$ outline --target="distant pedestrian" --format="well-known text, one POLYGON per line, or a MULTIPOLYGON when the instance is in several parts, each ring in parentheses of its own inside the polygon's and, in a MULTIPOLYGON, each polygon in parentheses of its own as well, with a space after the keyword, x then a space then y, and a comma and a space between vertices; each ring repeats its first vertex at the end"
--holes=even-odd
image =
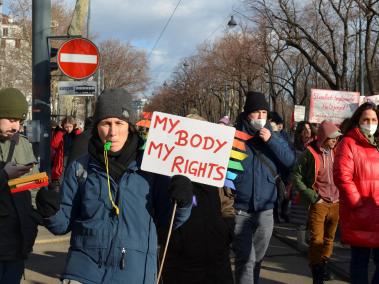
POLYGON ((53 158, 52 165, 52 170, 51 177, 55 184, 59 185, 62 175, 67 164, 68 157, 70 153, 74 138, 81 133, 77 127, 75 119, 71 116, 67 116, 62 120, 61 127, 63 128, 56 128, 53 134, 51 141, 51 147, 55 154, 53 158))
MULTIPOLYGON (((290 178, 292 169, 288 168, 289 169, 282 169, 281 177, 284 182, 286 186, 283 198, 278 198, 275 204, 274 211, 273 210, 274 215, 274 219, 275 223, 280 223, 282 218, 285 222, 290 223, 289 211, 290 201, 291 187, 292 187, 290 178)), ((269 116, 269 121, 274 134, 278 135, 286 141, 292 147, 288 133, 284 129, 284 122, 282 117, 276 112, 270 112, 268 118, 269 116)))
POLYGON ((306 149, 311 142, 315 139, 315 135, 316 133, 314 129, 308 121, 302 121, 297 124, 296 129, 294 135, 294 147, 296 154, 296 158, 298 158, 306 149))
POLYGON ((252 136, 246 143, 246 152, 248 157, 242 161, 244 172, 235 179, 236 193, 235 203, 236 215, 235 236, 233 244, 235 255, 235 277, 237 284, 258 283, 261 265, 270 241, 273 229, 273 210, 277 197, 277 186, 280 169, 293 167, 294 161, 294 155, 287 142, 282 138, 274 134, 267 120, 268 116, 269 106, 263 93, 256 92, 248 92, 243 112, 239 116, 236 123, 236 129, 252 136))
POLYGON ((229 116, 224 116, 219 119, 218 124, 227 125, 225 126, 230 126, 230 120, 229 116))
POLYGON ((284 128, 284 121, 282 117, 276 112, 275 113, 274 111, 269 113, 269 119, 272 129, 275 133, 279 135, 284 139, 289 142, 290 141, 290 137, 286 130, 284 128))
POLYGON ((336 143, 341 133, 337 127, 331 122, 327 121, 323 121, 318 129, 317 140, 310 143, 305 151, 300 157, 294 169, 293 176, 293 184, 296 190, 300 192, 302 200, 307 208, 309 207, 308 214, 308 227, 310 232, 309 255, 308 253, 309 263, 312 270, 313 284, 322 284, 327 271, 327 265, 333 250, 333 243, 338 222, 339 216, 339 197, 338 190, 333 181, 333 167, 336 143))
POLYGON ((340 224, 342 241, 347 244, 351 244, 351 256, 350 269, 351 283, 356 284, 368 284, 368 264, 372 253, 375 266, 376 266, 371 284, 379 284, 379 160, 378 121, 379 113, 375 104, 371 103, 364 103, 356 110, 351 119, 346 134, 337 148, 334 166, 334 181, 340 192, 340 224))
POLYGON ((68 166, 74 161, 80 157, 85 155, 88 154, 88 144, 92 134, 93 128, 93 118, 92 116, 85 119, 84 130, 83 132, 76 136, 74 140, 72 145, 71 150, 68 156, 67 165, 68 166))

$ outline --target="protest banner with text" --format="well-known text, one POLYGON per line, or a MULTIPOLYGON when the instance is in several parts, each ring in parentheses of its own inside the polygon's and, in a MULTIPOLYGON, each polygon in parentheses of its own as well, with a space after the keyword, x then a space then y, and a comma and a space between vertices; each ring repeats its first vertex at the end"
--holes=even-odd
POLYGON ((354 112, 358 107, 360 94, 357 92, 339 91, 327 90, 315 89, 311 89, 309 120, 312 123, 320 123, 324 120, 329 120, 339 125, 345 118, 350 118, 354 112))
POLYGON ((368 102, 375 103, 373 104, 379 105, 379 95, 374 95, 372 96, 360 96, 360 100, 359 105, 364 104, 362 103, 368 102))
POLYGON ((224 185, 235 133, 235 128, 216 124, 204 121, 191 119, 159 112, 154 112, 152 118, 141 167, 143 170, 169 176, 180 174, 189 177, 192 181, 219 187, 224 185))

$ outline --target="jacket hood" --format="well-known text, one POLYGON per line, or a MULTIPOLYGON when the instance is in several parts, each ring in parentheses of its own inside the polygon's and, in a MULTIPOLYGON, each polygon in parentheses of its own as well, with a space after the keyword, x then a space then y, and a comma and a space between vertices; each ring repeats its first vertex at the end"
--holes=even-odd
POLYGON ((328 138, 336 138, 342 135, 342 134, 337 126, 330 121, 323 121, 320 125, 318 129, 317 138, 318 142, 318 146, 321 147, 328 138))
POLYGON ((366 146, 372 146, 369 141, 361 131, 359 128, 360 127, 356 127, 352 129, 346 134, 346 137, 348 137, 352 138, 358 142, 360 144, 366 146))

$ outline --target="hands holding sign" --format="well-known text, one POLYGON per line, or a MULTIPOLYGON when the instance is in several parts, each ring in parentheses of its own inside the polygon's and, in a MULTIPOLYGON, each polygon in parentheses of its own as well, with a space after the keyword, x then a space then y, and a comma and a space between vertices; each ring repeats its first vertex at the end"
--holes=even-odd
POLYGON ((170 198, 177 202, 179 207, 186 207, 190 206, 192 202, 193 192, 193 187, 192 183, 190 179, 184 176, 180 175, 176 175, 172 177, 170 185, 168 191, 170 198))

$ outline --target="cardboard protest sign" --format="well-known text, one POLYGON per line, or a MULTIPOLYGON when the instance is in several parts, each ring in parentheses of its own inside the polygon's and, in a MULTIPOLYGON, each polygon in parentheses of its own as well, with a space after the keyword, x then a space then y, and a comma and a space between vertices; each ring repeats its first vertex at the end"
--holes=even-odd
POLYGON ((216 124, 158 112, 154 112, 151 120, 149 132, 145 148, 141 169, 147 171, 169 176, 178 174, 185 175, 193 181, 218 187, 222 187, 226 178, 228 165, 230 159, 232 147, 234 142, 235 128, 216 124))
POLYGON ((357 108, 359 103, 359 92, 335 91, 329 90, 311 89, 310 109, 309 118, 310 123, 320 123, 324 120, 329 120, 337 124, 341 124, 344 119, 352 116, 354 112, 357 108))
POLYGON ((366 102, 371 102, 377 105, 379 105, 379 95, 375 95, 371 96, 360 96, 360 98, 359 105, 360 105, 366 102))
POLYGON ((305 106, 301 105, 295 105, 294 108, 294 121, 297 122, 304 121, 305 119, 305 106))

